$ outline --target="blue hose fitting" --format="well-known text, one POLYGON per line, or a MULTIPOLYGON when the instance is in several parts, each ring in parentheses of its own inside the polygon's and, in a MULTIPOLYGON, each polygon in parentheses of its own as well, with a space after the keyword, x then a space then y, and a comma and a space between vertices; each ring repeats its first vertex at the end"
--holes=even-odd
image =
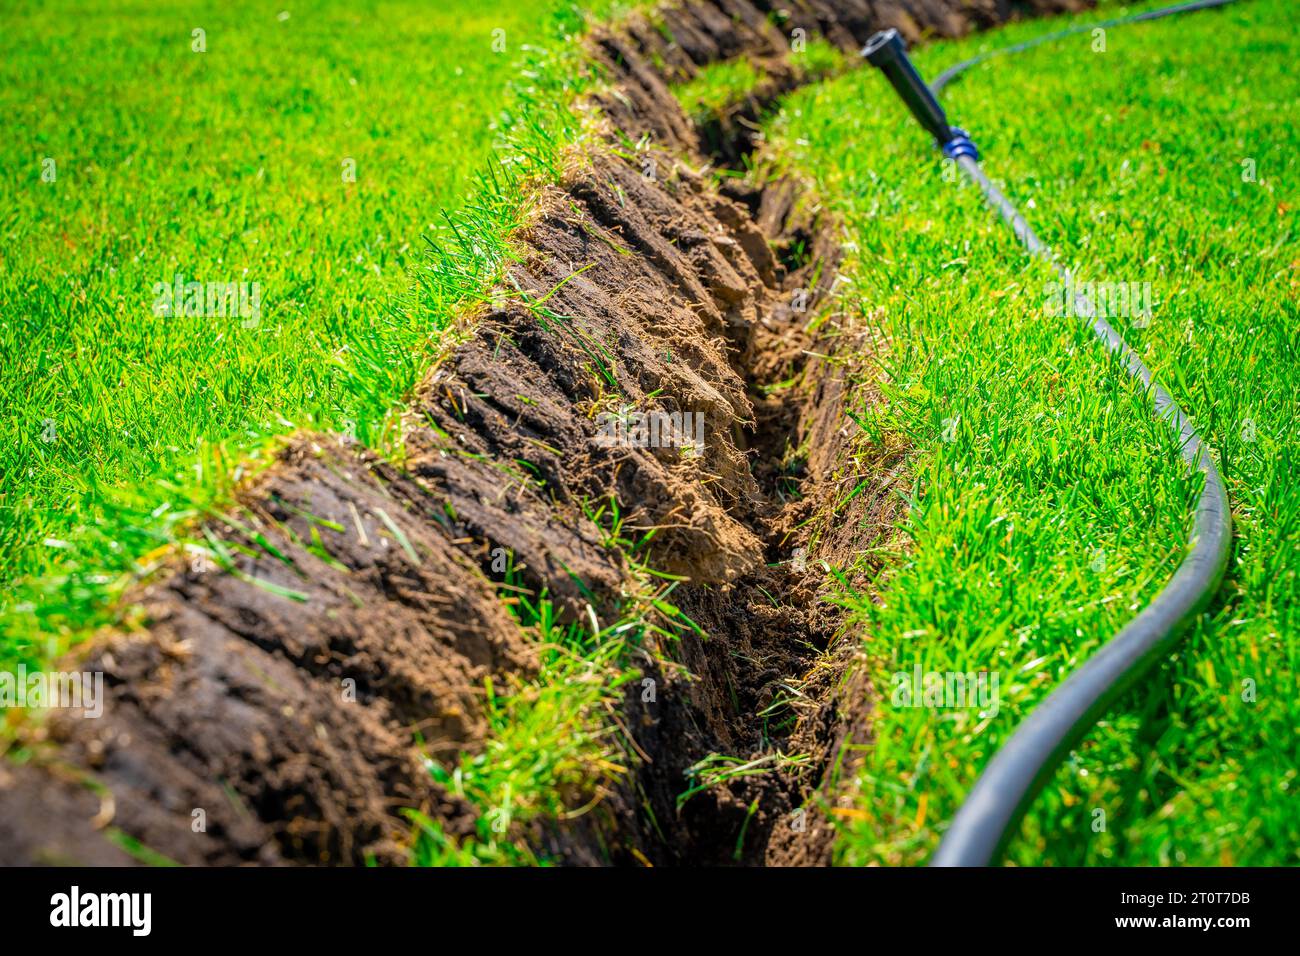
POLYGON ((969 157, 977 161, 980 157, 979 150, 964 129, 956 127, 950 127, 952 137, 946 142, 941 145, 944 156, 949 159, 955 161, 963 157, 969 157))

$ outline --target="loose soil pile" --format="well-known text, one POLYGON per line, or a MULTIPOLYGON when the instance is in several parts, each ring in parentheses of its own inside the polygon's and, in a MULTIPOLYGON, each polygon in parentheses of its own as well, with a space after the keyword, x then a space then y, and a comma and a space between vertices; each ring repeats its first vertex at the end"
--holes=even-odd
POLYGON ((610 82, 593 100, 604 116, 603 143, 544 194, 495 305, 473 322, 416 394, 401 469, 333 436, 301 436, 242 497, 239 511, 209 529, 217 539, 247 546, 232 552, 235 572, 178 565, 131 598, 145 609, 147 629, 97 639, 68 668, 105 672, 108 700, 98 721, 58 715, 28 732, 29 761, 0 763, 0 862, 132 863, 112 831, 183 864, 404 862, 410 834, 401 809, 420 808, 456 837, 474 832, 475 811, 433 782, 414 736, 441 759, 483 747, 483 680, 533 672, 536 653, 501 601, 493 554, 505 548, 534 593, 547 592, 568 616, 613 609, 631 574, 584 515, 585 503, 618 500, 635 528, 657 528, 652 564, 691 580, 673 598, 709 635, 683 638, 674 655, 690 672, 645 664, 659 689, 652 704, 629 691, 622 719, 639 754, 636 777, 578 825, 539 827, 529 836, 550 854, 573 863, 828 863, 832 829, 816 809, 795 817, 846 740, 866 741, 867 689, 844 675, 857 641, 818 595, 822 560, 842 567, 892 519, 888 484, 898 462, 885 461, 802 562, 810 518, 827 515, 863 474, 843 474, 851 431, 842 415, 841 368, 823 357, 867 354, 859 333, 830 321, 811 337, 807 318, 830 296, 839 256, 831 223, 794 202, 797 184, 731 181, 720 191, 699 171, 706 161, 732 162, 752 149, 755 111, 795 84, 787 36, 796 26, 852 51, 884 25, 910 36, 954 36, 1022 13, 1077 8, 1075 0, 792 1, 778 29, 768 2, 689 2, 593 35, 592 47, 610 82), (743 109, 702 134, 683 114, 665 85, 742 52, 761 62, 769 78, 743 109), (608 447, 596 417, 623 407, 704 415, 706 442, 699 456, 673 448, 608 447), (758 759, 780 752, 806 754, 806 763, 713 788, 676 807, 688 767, 713 752, 758 759), (785 699, 781 732, 756 715, 785 699))

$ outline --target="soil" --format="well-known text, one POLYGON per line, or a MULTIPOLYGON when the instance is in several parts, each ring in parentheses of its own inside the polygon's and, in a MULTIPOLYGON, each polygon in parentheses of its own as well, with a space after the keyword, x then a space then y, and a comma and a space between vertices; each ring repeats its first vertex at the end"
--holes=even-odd
POLYGON ((795 26, 853 51, 881 26, 896 26, 912 39, 956 35, 1024 13, 1076 8, 1076 0, 785 0, 779 29, 770 2, 693 0, 594 34, 590 42, 608 83, 592 99, 603 115, 603 142, 544 193, 494 305, 458 331, 462 338, 418 388, 407 423, 401 468, 335 436, 300 435, 209 532, 231 549, 231 567, 194 567, 182 561, 131 596, 147 626, 105 635, 80 649, 66 669, 104 671, 108 701, 97 721, 62 713, 25 729, 22 761, 0 762, 0 863, 128 863, 128 841, 185 864, 405 863, 411 830, 401 810, 416 807, 457 837, 474 832, 475 811, 436 785, 422 763, 423 749, 445 760, 484 746, 483 685, 534 671, 534 650, 504 605, 493 557, 506 549, 529 591, 549 593, 566 616, 613 609, 631 575, 583 511, 612 497, 630 509, 628 527, 658 530, 651 563, 690 580, 673 599, 709 636, 682 638, 669 668, 647 655, 642 668, 659 689, 651 703, 632 685, 621 718, 638 758, 635 777, 579 822, 538 827, 526 835, 545 853, 567 863, 828 864, 834 830, 813 799, 843 747, 869 745, 869 694, 850 666, 860 639, 823 598, 821 561, 871 574, 855 556, 894 522, 891 484, 902 463, 882 456, 867 476, 853 471, 842 394, 846 356, 867 354, 857 330, 834 319, 810 334, 807 321, 829 300, 839 259, 835 228, 792 182, 713 184, 706 163, 734 163, 754 148, 757 114, 799 80, 786 55, 795 26), (701 131, 684 117, 666 84, 740 53, 756 58, 770 79, 735 115, 701 131), (608 447, 598 439, 597 416, 623 406, 704 415, 703 454, 668 448, 608 447), (677 808, 691 766, 713 753, 766 761, 776 769, 704 791, 677 808), (869 488, 838 513, 834 504, 865 478, 869 488), (620 146, 629 140, 649 144, 633 157, 620 146), (776 754, 803 758, 781 770, 776 754))

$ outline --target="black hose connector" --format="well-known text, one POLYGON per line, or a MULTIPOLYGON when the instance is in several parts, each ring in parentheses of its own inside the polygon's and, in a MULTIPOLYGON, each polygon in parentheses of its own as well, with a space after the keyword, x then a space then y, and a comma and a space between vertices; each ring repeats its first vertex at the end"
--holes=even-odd
POLYGON ((940 105, 908 57, 904 43, 897 30, 891 28, 874 34, 862 51, 862 55, 874 66, 880 69, 920 123, 935 139, 941 147, 953 140, 954 134, 940 105))

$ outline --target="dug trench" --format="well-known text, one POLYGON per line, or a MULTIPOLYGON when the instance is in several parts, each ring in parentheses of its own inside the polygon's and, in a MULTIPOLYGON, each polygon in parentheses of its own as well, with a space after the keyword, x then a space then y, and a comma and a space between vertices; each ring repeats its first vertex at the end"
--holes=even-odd
MULTIPOLYGON (((861 475, 842 393, 846 361, 871 354, 871 341, 836 315, 832 295, 839 255, 834 225, 794 182, 711 177, 701 143, 732 162, 754 146, 749 122, 722 123, 704 135, 682 113, 666 85, 710 63, 744 54, 768 66, 774 97, 795 81, 787 33, 798 25, 851 51, 882 25, 911 35, 956 35, 1021 11, 1003 1, 793 2, 779 15, 748 0, 714 0, 676 5, 593 35, 590 49, 606 83, 588 102, 601 130, 558 185, 544 187, 491 307, 463 322, 409 405, 401 456, 384 458, 330 435, 300 435, 239 494, 239 506, 201 530, 219 560, 206 566, 179 556, 129 597, 138 623, 88 642, 65 667, 105 674, 107 700, 99 720, 63 711, 21 722, 16 750, 0 765, 0 862, 406 863, 413 832, 404 810, 417 809, 455 841, 481 833, 480 811, 434 779, 427 762, 483 752, 489 728, 484 686, 510 687, 538 672, 538 647, 507 606, 512 594, 547 595, 564 620, 612 619, 638 573, 591 515, 603 503, 618 502, 627 528, 654 535, 647 562, 684 582, 671 595, 679 616, 698 625, 637 653, 638 674, 614 716, 629 770, 572 797, 595 808, 573 819, 516 822, 514 835, 547 858, 574 864, 829 863, 833 833, 824 786, 828 768, 870 742, 866 683, 847 668, 860 642, 836 613, 825 568, 849 569, 868 588, 875 569, 859 555, 894 523, 891 482, 902 462, 882 457, 861 475), (631 411, 701 416, 703 443, 609 441, 605 426, 631 411), (868 486, 841 510, 847 487, 868 486)), ((1041 0, 1037 12, 1076 5, 1041 0)))

